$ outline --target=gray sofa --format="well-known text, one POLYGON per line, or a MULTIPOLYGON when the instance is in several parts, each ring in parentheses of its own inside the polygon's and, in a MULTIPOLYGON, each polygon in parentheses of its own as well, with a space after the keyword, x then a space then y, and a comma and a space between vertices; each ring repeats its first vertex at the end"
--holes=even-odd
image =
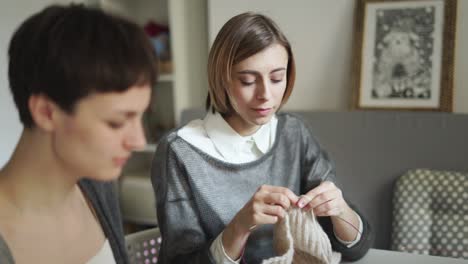
MULTIPOLYGON (((355 203, 368 218, 377 234, 373 248, 390 249, 392 215, 392 194, 394 181, 407 170, 415 168, 425 168, 443 170, 468 171, 468 115, 460 114, 417 112, 366 112, 362 111, 346 112, 295 112, 307 122, 324 149, 326 149, 336 164, 338 181, 346 196, 355 203)), ((182 123, 195 118, 203 117, 205 111, 198 109, 193 109, 182 112, 182 123)))

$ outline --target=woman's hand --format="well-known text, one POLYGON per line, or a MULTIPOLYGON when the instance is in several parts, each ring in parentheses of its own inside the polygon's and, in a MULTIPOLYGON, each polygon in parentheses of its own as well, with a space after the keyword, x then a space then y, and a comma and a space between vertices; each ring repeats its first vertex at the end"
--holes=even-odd
POLYGON ((342 241, 352 241, 356 239, 359 231, 359 221, 358 216, 349 206, 344 199, 341 191, 333 182, 327 181, 323 181, 320 185, 301 196, 297 204, 299 208, 303 208, 306 210, 312 210, 316 216, 330 216, 332 221, 335 233, 342 241))
POLYGON ((333 182, 327 181, 321 182, 321 184, 304 195, 301 196, 297 204, 299 208, 303 208, 306 210, 312 209, 316 216, 337 216, 341 215, 344 211, 348 209, 349 207, 343 197, 342 192, 333 182))
POLYGON ((250 233, 255 227, 266 224, 273 224, 285 216, 287 210, 291 205, 295 205, 300 198, 290 190, 284 187, 271 186, 267 185, 262 185, 240 211, 237 213, 233 219, 224 230, 222 240, 225 251, 231 259, 238 259, 240 256, 250 233))

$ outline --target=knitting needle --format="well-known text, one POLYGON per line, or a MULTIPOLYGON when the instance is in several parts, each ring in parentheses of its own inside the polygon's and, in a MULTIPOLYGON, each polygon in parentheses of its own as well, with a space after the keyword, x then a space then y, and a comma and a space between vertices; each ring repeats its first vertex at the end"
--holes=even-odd
MULTIPOLYGON (((354 229, 362 236, 362 234, 359 229, 360 228, 358 228, 348 221, 341 217, 337 215, 334 216, 348 224, 349 225, 354 229)), ((300 199, 306 199, 307 201, 306 205, 307 204, 310 203, 311 199, 311 198, 306 195, 300 195, 300 199)))

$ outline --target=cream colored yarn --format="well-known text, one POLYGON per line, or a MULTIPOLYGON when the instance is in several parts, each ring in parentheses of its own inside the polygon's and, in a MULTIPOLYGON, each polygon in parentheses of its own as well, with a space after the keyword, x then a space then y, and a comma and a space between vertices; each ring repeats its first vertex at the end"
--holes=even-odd
POLYGON ((307 211, 296 208, 291 208, 285 218, 277 223, 274 230, 274 243, 276 251, 279 256, 262 261, 263 264, 337 264, 341 261, 341 254, 332 250, 330 241, 313 214, 312 210, 307 211))
POLYGON ((276 224, 274 228, 274 244, 276 252, 279 256, 271 258, 262 261, 262 264, 291 264, 293 260, 294 254, 293 239, 290 228, 289 229, 290 224, 289 214, 281 221, 276 224))

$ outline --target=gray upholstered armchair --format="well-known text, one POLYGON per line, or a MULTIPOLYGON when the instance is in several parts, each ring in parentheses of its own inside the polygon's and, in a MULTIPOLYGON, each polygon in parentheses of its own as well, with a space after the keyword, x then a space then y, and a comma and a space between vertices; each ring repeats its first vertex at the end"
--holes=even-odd
POLYGON ((409 171, 396 181, 393 199, 393 220, 391 249, 408 252, 468 259, 468 174, 458 172, 418 169, 409 171))

